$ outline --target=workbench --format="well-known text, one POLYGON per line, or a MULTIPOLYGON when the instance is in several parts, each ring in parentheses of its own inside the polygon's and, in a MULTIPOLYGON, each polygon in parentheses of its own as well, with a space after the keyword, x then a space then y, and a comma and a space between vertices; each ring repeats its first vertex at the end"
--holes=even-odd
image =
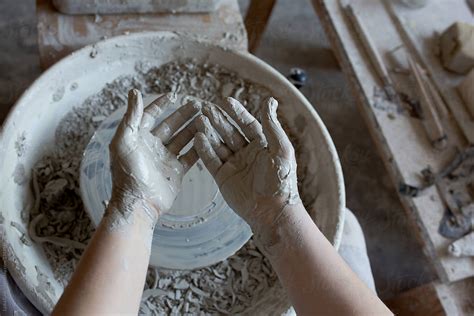
MULTIPOLYGON (((421 172, 428 167, 436 172, 444 169, 454 158, 461 149, 474 144, 474 122, 455 90, 462 78, 443 69, 436 52, 436 33, 441 33, 455 21, 464 21, 473 24, 472 13, 464 0, 442 1, 437 0, 429 1, 427 6, 421 9, 412 9, 405 7, 394 1, 360 0, 347 1, 321 0, 313 0, 313 5, 319 17, 338 60, 356 98, 361 112, 396 188, 400 189, 399 196, 413 227, 418 233, 418 240, 437 273, 439 280, 420 289, 417 293, 425 293, 427 288, 439 299, 443 296, 447 299, 441 305, 448 306, 447 300, 454 301, 454 297, 463 292, 458 289, 467 288, 466 295, 474 295, 472 288, 474 272, 474 257, 454 257, 447 250, 448 246, 453 240, 442 236, 438 230, 446 209, 443 198, 435 186, 428 187, 422 194, 411 194, 406 192, 407 188, 423 187, 424 180, 421 172), (372 39, 389 71, 397 89, 412 98, 416 98, 412 79, 400 64, 399 50, 407 50, 421 66, 430 73, 434 85, 447 105, 447 109, 441 109, 441 122, 448 139, 448 146, 442 150, 434 148, 427 137, 422 121, 406 108, 402 108, 383 97, 383 84, 344 9, 349 1, 365 25, 372 39)), ((462 314, 466 312, 465 307, 457 307, 463 310, 462 314)))
POLYGON ((247 50, 247 35, 237 0, 222 0, 215 11, 207 13, 179 13, 175 14, 167 13, 139 14, 91 15, 69 15, 61 13, 55 9, 50 0, 37 0, 38 38, 40 62, 44 70, 66 55, 82 47, 110 37, 136 32, 153 31, 170 31, 185 34, 220 45, 234 49, 247 50))

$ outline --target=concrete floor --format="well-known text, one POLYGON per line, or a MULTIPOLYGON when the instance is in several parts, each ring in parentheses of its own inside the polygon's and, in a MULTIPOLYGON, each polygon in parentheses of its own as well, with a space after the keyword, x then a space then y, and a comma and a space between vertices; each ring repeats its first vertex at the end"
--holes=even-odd
MULTIPOLYGON (((427 282, 435 277, 428 262, 423 255, 414 235, 410 228, 393 186, 376 151, 375 146, 359 113, 346 81, 333 54, 319 22, 309 1, 301 1, 279 0, 274 10, 269 24, 257 53, 258 56, 286 75, 292 67, 299 67, 307 71, 309 83, 301 90, 314 106, 330 131, 340 156, 345 177, 347 200, 347 205, 357 216, 364 230, 375 280, 379 295, 383 298, 388 298, 402 291, 427 282)), ((41 73, 37 54, 35 8, 33 0, 2 0, 0 4, 0 29, 2 41, 0 41, 0 121, 1 123, 15 101, 25 88, 41 73)), ((244 13, 249 0, 239 0, 244 13)))

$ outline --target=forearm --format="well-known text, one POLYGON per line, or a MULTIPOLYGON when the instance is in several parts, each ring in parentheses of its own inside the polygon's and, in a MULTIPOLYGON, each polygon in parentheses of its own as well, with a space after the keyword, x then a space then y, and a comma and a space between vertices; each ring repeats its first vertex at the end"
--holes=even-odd
POLYGON ((147 268, 149 261, 154 221, 140 207, 136 207, 127 220, 117 220, 122 214, 112 207, 107 210, 105 215, 82 257, 78 266, 70 282, 60 300, 56 306, 53 314, 60 315, 87 315, 110 314, 137 314, 145 281, 147 268))
MULTIPOLYGON (((293 306, 299 315, 312 315, 316 312, 323 315, 327 314, 336 315, 379 315, 390 314, 390 312, 378 298, 351 270, 316 226, 302 204, 287 206, 272 230, 258 235, 258 240, 287 291, 293 306)), ((263 232, 267 228, 258 228, 263 232)))

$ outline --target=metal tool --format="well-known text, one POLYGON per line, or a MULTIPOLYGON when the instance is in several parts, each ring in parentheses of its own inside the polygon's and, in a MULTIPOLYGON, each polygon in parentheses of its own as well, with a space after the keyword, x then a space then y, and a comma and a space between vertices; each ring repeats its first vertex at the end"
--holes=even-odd
POLYGON ((445 181, 448 179, 452 181, 460 181, 459 177, 455 175, 456 171, 468 160, 474 158, 474 145, 457 154, 455 158, 442 170, 436 174, 428 167, 421 172, 425 180, 426 185, 422 188, 418 188, 418 192, 435 185, 443 202, 446 207, 446 211, 441 220, 438 231, 441 235, 447 238, 454 239, 460 238, 471 231, 473 228, 473 212, 464 210, 470 205, 464 205, 460 198, 456 197, 456 192, 454 192, 448 188, 445 181))
POLYGON ((421 171, 422 175, 424 176, 425 184, 422 188, 417 189, 421 189, 429 187, 437 182, 441 179, 446 177, 454 172, 458 168, 460 167, 463 162, 469 159, 474 158, 474 146, 471 146, 459 152, 451 162, 447 166, 437 173, 432 172, 431 168, 427 168, 421 171))
POLYGON ((447 238, 454 239, 459 239, 472 230, 472 215, 466 214, 462 211, 462 205, 460 201, 448 190, 444 184, 444 180, 436 182, 436 187, 443 202, 446 206, 445 213, 442 218, 439 225, 438 232, 443 236, 447 238))
MULTIPOLYGON (((421 196, 429 188, 434 185, 438 191, 445 206, 445 213, 441 219, 438 231, 442 236, 452 239, 458 239, 474 229, 474 212, 470 211, 466 211, 466 207, 470 207, 471 204, 466 205, 455 195, 457 194, 448 188, 445 181, 462 181, 462 178, 466 178, 472 175, 473 168, 468 168, 467 174, 459 175, 457 171, 467 160, 474 159, 474 145, 459 152, 451 162, 444 168, 440 171, 436 173, 429 167, 422 170, 421 173, 425 182, 422 186, 415 186, 403 183, 399 184, 399 193, 407 196, 414 197, 421 196)), ((472 183, 465 183, 469 187, 472 183)))

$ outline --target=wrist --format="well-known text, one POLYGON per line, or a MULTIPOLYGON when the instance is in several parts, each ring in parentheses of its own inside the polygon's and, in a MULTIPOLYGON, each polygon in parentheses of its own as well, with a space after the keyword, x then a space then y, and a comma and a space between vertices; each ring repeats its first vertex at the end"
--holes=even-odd
POLYGON ((144 199, 133 196, 125 195, 115 196, 113 195, 111 200, 108 205, 104 217, 112 218, 115 225, 120 225, 133 222, 134 221, 139 221, 154 227, 158 219, 160 212, 150 203, 144 199))
POLYGON ((249 220, 249 225, 253 227, 260 228, 274 229, 282 219, 286 218, 286 214, 293 211, 298 208, 304 208, 302 202, 299 198, 296 200, 289 202, 288 200, 278 197, 277 198, 265 199, 258 199, 254 210, 249 213, 253 215, 249 220))
POLYGON ((300 199, 291 204, 286 201, 276 199, 269 202, 267 201, 258 203, 253 213, 258 215, 251 220, 249 224, 254 234, 254 238, 261 249, 262 251, 266 251, 279 241, 281 228, 287 225, 293 225, 295 224, 293 219, 307 212, 300 199))

